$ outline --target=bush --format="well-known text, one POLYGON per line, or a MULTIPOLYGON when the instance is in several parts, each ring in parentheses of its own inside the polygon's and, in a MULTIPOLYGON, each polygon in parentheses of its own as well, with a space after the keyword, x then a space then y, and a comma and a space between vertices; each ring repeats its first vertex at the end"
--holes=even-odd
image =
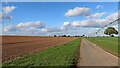
POLYGON ((57 37, 55 34, 54 37, 57 37))
POLYGON ((111 37, 114 37, 114 35, 111 35, 111 37))

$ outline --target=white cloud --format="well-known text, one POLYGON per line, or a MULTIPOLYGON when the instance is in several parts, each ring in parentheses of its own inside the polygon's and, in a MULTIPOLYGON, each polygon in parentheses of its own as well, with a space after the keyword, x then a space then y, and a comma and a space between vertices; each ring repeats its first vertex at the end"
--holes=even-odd
POLYGON ((57 32, 61 31, 61 29, 57 27, 46 27, 48 28, 43 28, 42 31, 45 32, 57 32))
POLYGON ((64 24, 62 25, 66 26, 70 24, 70 22, 64 22, 64 24))
POLYGON ((75 21, 70 24, 77 27, 86 27, 99 28, 106 24, 107 24, 108 21, 104 19, 86 19, 88 20, 79 21, 75 21))
MULTIPOLYGON (((82 7, 76 7, 73 9, 68 9, 70 10, 66 13, 65 14, 66 17, 77 16, 87 16, 87 18, 96 18, 101 17, 106 14, 104 13, 106 12, 101 13, 97 13, 93 15, 92 13, 91 15, 90 8, 82 7)), ((103 7, 99 5, 98 4, 97 8, 103 7)))
POLYGON ((34 29, 44 28, 45 27, 45 23, 42 23, 39 21, 35 22, 31 22, 21 23, 16 26, 22 28, 26 27, 30 27, 34 29))
POLYGON ((98 9, 99 8, 103 8, 103 6, 101 5, 97 5, 96 9, 97 8, 98 9))
POLYGON ((71 27, 71 26, 70 22, 64 22, 62 26, 61 25, 60 29, 64 30, 72 28, 71 27))
POLYGON ((18 28, 16 26, 10 25, 8 26, 3 27, 4 31, 14 32, 18 30, 18 28))
POLYGON ((110 15, 107 17, 105 18, 109 20, 114 20, 118 19, 118 12, 114 13, 110 15))
POLYGON ((6 6, 8 7, 3 7, 3 10, 5 14, 8 14, 13 11, 16 7, 14 6, 6 6))
MULTIPOLYGON (((4 31, 7 33, 8 32, 9 34, 13 34, 17 33, 18 35, 22 35, 20 34, 25 35, 55 35, 53 34, 62 35, 64 34, 69 35, 81 35, 86 34, 84 35, 89 35, 91 32, 92 31, 96 32, 98 29, 111 22, 112 21, 114 20, 112 19, 113 20, 110 19, 112 16, 115 17, 114 19, 117 19, 117 15, 118 14, 114 13, 108 16, 104 19, 89 19, 81 21, 65 22, 59 27, 45 27, 45 24, 39 21, 33 22, 19 23, 18 25, 12 26, 13 25, 4 27, 4 31)), ((115 25, 110 25, 113 26, 115 25)), ((116 29, 116 26, 115 27, 116 29)))
POLYGON ((90 15, 90 8, 80 7, 76 7, 73 9, 71 9, 66 13, 65 14, 66 17, 77 16, 86 16, 90 15))
POLYGON ((89 18, 96 18, 101 17, 106 14, 105 13, 105 12, 101 13, 97 13, 93 15, 92 14, 86 17, 89 18))
POLYGON ((36 21, 38 22, 31 22, 21 23, 17 25, 12 26, 14 25, 6 26, 4 27, 4 31, 14 32, 17 31, 29 31, 34 30, 41 29, 45 27, 45 24, 40 22, 41 21, 36 21))
MULTIPOLYGON (((100 28, 104 26, 117 19, 118 17, 117 11, 116 13, 113 13, 105 18, 106 19, 89 19, 81 21, 65 22, 61 27, 63 29, 72 29, 78 27, 82 27, 89 28, 87 27, 96 28, 100 28)), ((117 24, 115 23, 113 24, 111 25, 113 25, 117 24)), ((103 14, 104 14, 104 13, 103 12, 103 14)))
POLYGON ((3 7, 2 10, 4 12, 0 13, 0 15, 2 18, 3 19, 12 19, 12 16, 9 16, 7 15, 15 9, 17 8, 14 6, 6 6, 8 7, 3 7))

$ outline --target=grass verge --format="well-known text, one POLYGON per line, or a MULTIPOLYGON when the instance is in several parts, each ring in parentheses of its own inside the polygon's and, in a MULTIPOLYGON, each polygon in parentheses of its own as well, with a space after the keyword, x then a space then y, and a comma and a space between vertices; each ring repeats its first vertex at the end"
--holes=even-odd
POLYGON ((76 63, 76 59, 78 54, 78 50, 80 46, 81 40, 81 38, 77 38, 79 39, 76 39, 72 41, 65 44, 59 45, 61 46, 57 46, 50 48, 49 48, 43 51, 35 53, 30 55, 24 56, 20 58, 14 59, 3 63, 3 67, 10 66, 24 66, 25 68, 28 67, 28 68, 32 66, 74 66, 76 63))
POLYGON ((119 52, 118 54, 118 37, 96 37, 92 38, 85 38, 92 42, 107 50, 110 52, 111 52, 116 55, 118 56, 119 52))

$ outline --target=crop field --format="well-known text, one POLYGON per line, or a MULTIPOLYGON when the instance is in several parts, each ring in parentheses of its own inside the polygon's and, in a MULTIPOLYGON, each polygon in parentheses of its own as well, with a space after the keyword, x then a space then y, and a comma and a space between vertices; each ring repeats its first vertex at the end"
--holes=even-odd
MULTIPOLYGON (((70 39, 74 41, 72 41, 65 44, 59 45, 60 46, 55 46, 51 48, 49 48, 45 50, 35 53, 31 54, 32 55, 23 56, 23 57, 11 60, 8 61, 3 63, 3 67, 6 66, 27 66, 24 68, 28 67, 29 68, 31 66, 72 66, 76 65, 76 62, 80 45, 81 41, 81 38, 77 38, 79 39, 73 38, 68 38, 69 41, 71 40, 70 39), (72 39, 76 39, 75 40, 74 40, 72 39)), ((66 37, 65 39, 67 39, 66 37)))
POLYGON ((114 53, 114 54, 118 55, 118 37, 96 37, 92 38, 87 38, 88 40, 94 43, 107 50, 110 52, 114 53))
MULTIPOLYGON (((59 45, 64 44, 73 40, 77 39, 77 37, 46 37, 32 36, 3 36, 2 39, 2 59, 3 57, 2 61, 4 62, 12 59, 19 58, 26 55, 30 55, 30 54, 44 50, 48 48, 50 48, 54 46, 58 46, 59 45)), ((42 53, 47 52, 45 51, 43 52, 42 53)), ((31 60, 32 61, 27 61, 29 62, 33 61, 31 60)), ((28 60, 27 58, 26 61, 28 60)), ((39 53, 41 54, 41 52, 39 53)), ((39 57, 40 59, 40 56, 39 57)))

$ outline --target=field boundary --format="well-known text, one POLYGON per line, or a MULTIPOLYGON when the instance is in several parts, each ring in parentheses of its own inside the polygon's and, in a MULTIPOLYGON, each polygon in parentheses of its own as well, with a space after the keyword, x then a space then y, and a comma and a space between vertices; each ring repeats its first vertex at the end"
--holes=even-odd
POLYGON ((72 37, 74 38, 68 37, 58 37, 60 38, 54 37, 49 37, 47 38, 43 37, 45 38, 39 37, 27 37, 21 36, 23 37, 18 36, 20 37, 12 36, 8 36, 10 37, 6 36, 1 38, 3 38, 3 39, 2 43, 3 41, 2 47, 3 45, 3 53, 2 58, 3 56, 2 61, 3 62, 13 59, 18 58, 19 58, 26 55, 30 55, 37 52, 45 50, 49 48, 53 48, 52 47, 61 45, 72 41, 76 39, 78 39, 78 37, 72 37))
POLYGON ((101 49, 117 57, 120 58, 120 56, 114 53, 109 50, 104 48, 101 46, 90 41, 86 39, 87 41, 95 45, 96 46, 100 47, 101 49))
POLYGON ((81 55, 81 46, 83 39, 82 37, 81 39, 81 44, 80 42, 79 52, 77 53, 79 53, 77 58, 77 62, 76 66, 81 66, 79 65, 81 64, 78 65, 79 62, 80 64, 81 55))
POLYGON ((39 52, 29 55, 24 56, 18 59, 19 58, 11 60, 10 60, 3 63, 3 67, 6 66, 17 66, 19 64, 23 66, 23 65, 26 66, 32 66, 30 65, 35 66, 33 65, 37 66, 35 65, 40 66, 61 66, 59 65, 66 66, 70 66, 75 67, 77 63, 77 59, 79 52, 78 54, 81 42, 81 38, 77 38, 77 39, 71 41, 67 43, 63 44, 59 46, 54 46, 53 48, 49 48, 43 51, 39 52), (42 58, 39 58, 40 57, 42 58), (31 61, 28 61, 29 60, 31 61), (26 62, 27 61, 29 62, 26 62))

